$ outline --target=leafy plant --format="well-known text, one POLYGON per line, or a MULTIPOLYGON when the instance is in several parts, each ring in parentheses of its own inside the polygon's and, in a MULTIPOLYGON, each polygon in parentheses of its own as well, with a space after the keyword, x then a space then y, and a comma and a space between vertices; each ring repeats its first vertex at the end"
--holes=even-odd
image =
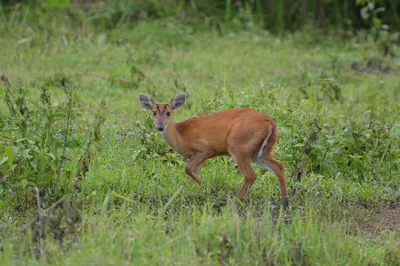
MULTIPOLYGON (((71 108, 65 109, 66 105, 53 106, 51 100, 51 95, 49 90, 44 87, 40 88, 40 102, 29 104, 26 98, 26 91, 22 86, 18 86, 19 93, 16 98, 11 91, 12 87, 8 82, 4 85, 5 95, 5 101, 9 110, 9 115, 4 118, 5 124, 0 131, 0 150, 3 155, 0 164, 0 172, 2 176, 3 186, 8 187, 13 190, 20 196, 24 195, 33 185, 43 189, 50 187, 59 171, 59 166, 64 154, 59 151, 63 146, 68 145, 62 137, 64 134, 68 134, 68 130, 61 127, 64 121, 65 117, 70 116, 71 108)), ((65 89, 67 96, 72 93, 65 89)))

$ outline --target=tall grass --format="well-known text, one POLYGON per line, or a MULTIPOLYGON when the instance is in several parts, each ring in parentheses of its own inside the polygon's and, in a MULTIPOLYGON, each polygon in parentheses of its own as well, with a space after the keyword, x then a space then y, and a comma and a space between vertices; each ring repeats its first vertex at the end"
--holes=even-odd
MULTIPOLYGON (((271 265, 313 265, 317 264, 352 265, 380 264, 393 265, 400 263, 400 258, 396 252, 394 235, 389 234, 387 238, 367 239, 349 236, 345 225, 339 222, 333 226, 317 218, 310 210, 305 215, 293 214, 293 218, 289 220, 280 215, 276 220, 267 213, 261 216, 254 217, 251 211, 241 217, 232 205, 228 205, 218 214, 212 213, 206 206, 203 211, 191 210, 181 213, 172 220, 164 220, 141 212, 132 217, 118 215, 112 207, 102 210, 102 215, 94 216, 83 221, 79 238, 69 239, 62 247, 49 239, 43 244, 47 252, 33 264, 48 265, 100 264, 123 265, 137 264, 146 265, 164 264, 183 265, 246 265, 250 264, 271 265)), ((29 255, 31 236, 27 235, 24 246, 14 246, 8 239, 3 245, 4 249, 0 256, 3 265, 14 265, 13 253, 29 255)))

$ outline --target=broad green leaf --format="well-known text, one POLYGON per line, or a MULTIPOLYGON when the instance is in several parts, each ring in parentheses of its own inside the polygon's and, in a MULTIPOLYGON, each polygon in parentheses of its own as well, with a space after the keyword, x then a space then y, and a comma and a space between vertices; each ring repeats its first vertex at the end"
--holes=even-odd
POLYGON ((54 113, 54 116, 57 117, 65 117, 66 115, 66 113, 62 112, 58 112, 54 113))
POLYGON ((26 149, 22 152, 22 156, 24 159, 28 159, 32 157, 29 155, 30 149, 26 149))
POLYGON ((9 166, 12 172, 13 170, 14 172, 14 170, 17 166, 17 164, 10 164, 9 166))
POLYGON ((27 179, 23 179, 19 182, 19 186, 24 189, 28 184, 28 180, 27 179))
POLYGON ((71 2, 68 0, 48 0, 49 7, 50 6, 56 8, 67 8, 71 7, 71 2))
POLYGON ((34 159, 29 161, 30 165, 35 169, 37 169, 38 165, 37 159, 35 157, 34 159))
POLYGON ((5 152, 8 158, 10 163, 12 164, 16 160, 16 156, 14 150, 12 146, 8 146, 5 148, 5 152))
POLYGON ((0 164, 0 166, 4 164, 4 163, 8 161, 8 157, 6 156, 5 156, 1 159, 0 164))

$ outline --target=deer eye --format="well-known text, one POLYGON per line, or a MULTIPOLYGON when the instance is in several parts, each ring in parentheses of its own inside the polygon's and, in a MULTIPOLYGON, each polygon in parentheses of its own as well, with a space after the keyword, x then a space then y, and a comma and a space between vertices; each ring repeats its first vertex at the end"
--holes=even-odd
POLYGON ((157 113, 155 112, 153 112, 153 114, 155 117, 157 113))
POLYGON ((169 116, 172 114, 169 112, 166 113, 168 117, 169 116))

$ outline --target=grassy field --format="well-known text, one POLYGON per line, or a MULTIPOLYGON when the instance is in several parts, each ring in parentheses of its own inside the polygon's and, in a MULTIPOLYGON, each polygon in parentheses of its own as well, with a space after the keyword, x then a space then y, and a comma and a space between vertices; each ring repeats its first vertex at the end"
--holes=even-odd
POLYGON ((0 265, 314 265, 400 265, 400 103, 400 62, 398 58, 382 57, 377 46, 365 36, 355 36, 346 39, 336 33, 328 34, 312 28, 278 37, 261 30, 224 32, 198 30, 170 19, 139 22, 135 28, 120 26, 107 30, 78 27, 54 19, 45 26, 24 24, 22 19, 14 18, 3 28, 0 40, 1 105, 0 156, 3 181, 0 186, 0 265), (230 157, 221 157, 207 161, 201 173, 206 184, 199 186, 185 175, 183 159, 168 147, 152 124, 152 115, 138 104, 138 93, 146 93, 160 100, 171 100, 175 94, 183 91, 188 94, 186 106, 175 113, 176 121, 234 107, 250 107, 269 115, 278 123, 280 137, 275 155, 287 168, 290 203, 289 211, 281 211, 279 185, 275 176, 255 165, 257 180, 242 203, 234 197, 243 180, 230 157))

